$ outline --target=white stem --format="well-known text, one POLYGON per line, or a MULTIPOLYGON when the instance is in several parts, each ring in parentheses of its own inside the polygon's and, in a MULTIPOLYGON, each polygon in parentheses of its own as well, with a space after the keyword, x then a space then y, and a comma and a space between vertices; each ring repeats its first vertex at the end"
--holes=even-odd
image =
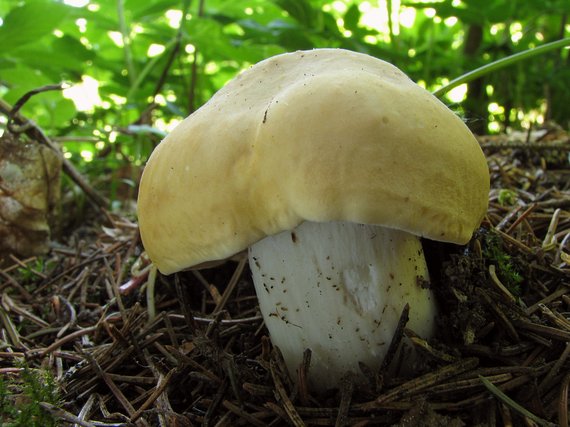
POLYGON ((157 272, 157 268, 153 263, 151 266, 146 284, 147 288, 146 289, 146 293, 147 307, 149 322, 153 321, 156 316, 155 295, 155 287, 157 272))
POLYGON ((316 223, 306 221, 293 230, 265 238, 250 247, 249 259, 261 311, 273 343, 279 347, 293 377, 302 360, 303 351, 310 347, 312 354, 309 377, 314 387, 320 391, 335 386, 346 372, 359 373, 358 361, 374 368, 378 368, 389 346, 401 313, 406 303, 410 304, 410 318, 407 326, 426 339, 432 335, 436 310, 432 292, 423 286, 429 279, 420 239, 409 233, 382 227, 343 222, 316 223))

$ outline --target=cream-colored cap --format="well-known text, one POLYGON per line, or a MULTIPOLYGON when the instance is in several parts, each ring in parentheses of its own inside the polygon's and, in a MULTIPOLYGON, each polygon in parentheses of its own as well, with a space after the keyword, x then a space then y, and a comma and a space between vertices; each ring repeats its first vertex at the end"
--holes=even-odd
POLYGON ((319 49, 278 55, 258 63, 232 80, 199 109, 179 124, 152 153, 141 179, 138 203, 139 226, 143 243, 150 258, 165 275, 203 262, 231 256, 266 236, 293 228, 306 220, 319 222, 340 221, 375 224, 406 231, 435 240, 465 244, 481 221, 487 209, 489 176, 486 160, 476 140, 462 121, 442 103, 391 64, 370 56, 339 49, 319 49))

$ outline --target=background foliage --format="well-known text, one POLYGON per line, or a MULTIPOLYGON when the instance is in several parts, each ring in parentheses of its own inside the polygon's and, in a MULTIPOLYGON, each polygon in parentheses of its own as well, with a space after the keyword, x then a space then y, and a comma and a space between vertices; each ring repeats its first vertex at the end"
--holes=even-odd
MULTIPOLYGON (((54 0, 5 0, 0 3, 0 96, 12 106, 24 93, 41 86, 65 81, 75 86, 65 91, 46 92, 35 96, 23 107, 22 113, 35 121, 52 137, 58 137, 68 158, 92 176, 108 170, 114 174, 112 182, 135 183, 138 172, 132 169, 143 164, 151 150, 168 128, 202 104, 229 79, 241 70, 262 59, 281 52, 319 47, 340 47, 367 53, 392 62, 430 90, 461 74, 496 59, 570 35, 570 25, 567 21, 570 8, 569 0, 445 0, 439 1, 385 0, 356 1, 344 0, 93 0, 58 1, 54 0)), ((470 84, 464 101, 455 106, 477 132, 484 132, 528 125, 527 120, 552 120, 566 126, 570 116, 570 60, 567 48, 505 69, 470 84)), ((6 118, 0 117, 0 126, 5 126, 6 118)))

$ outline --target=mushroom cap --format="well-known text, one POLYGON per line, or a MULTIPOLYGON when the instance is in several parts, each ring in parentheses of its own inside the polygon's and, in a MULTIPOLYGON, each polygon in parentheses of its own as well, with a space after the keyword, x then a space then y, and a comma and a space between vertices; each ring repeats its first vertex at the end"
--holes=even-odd
POLYGON ((138 198, 138 212, 141 237, 148 255, 162 273, 168 274, 208 261, 229 257, 265 237, 295 227, 304 221, 345 221, 386 226, 435 240, 463 244, 467 242, 485 214, 488 202, 489 176, 486 160, 477 141, 462 121, 440 101, 391 64, 367 55, 339 49, 318 49, 278 55, 258 63, 236 77, 220 90, 204 105, 180 123, 154 150, 143 173, 138 198))

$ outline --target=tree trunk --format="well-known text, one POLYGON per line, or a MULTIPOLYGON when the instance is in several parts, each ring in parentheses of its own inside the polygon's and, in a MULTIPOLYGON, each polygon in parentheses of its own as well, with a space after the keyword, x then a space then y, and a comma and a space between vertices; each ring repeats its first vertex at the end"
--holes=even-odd
MULTIPOLYGON (((479 78, 468 83, 468 88, 467 97, 463 104, 464 106, 466 123, 472 131, 477 134, 483 134, 487 133, 487 126, 488 118, 484 78, 479 78)), ((463 53, 467 60, 472 59, 481 54, 480 49, 483 38, 483 27, 479 24, 470 24, 467 30, 463 49, 463 53)), ((467 61, 470 62, 477 62, 475 61, 467 61)))

